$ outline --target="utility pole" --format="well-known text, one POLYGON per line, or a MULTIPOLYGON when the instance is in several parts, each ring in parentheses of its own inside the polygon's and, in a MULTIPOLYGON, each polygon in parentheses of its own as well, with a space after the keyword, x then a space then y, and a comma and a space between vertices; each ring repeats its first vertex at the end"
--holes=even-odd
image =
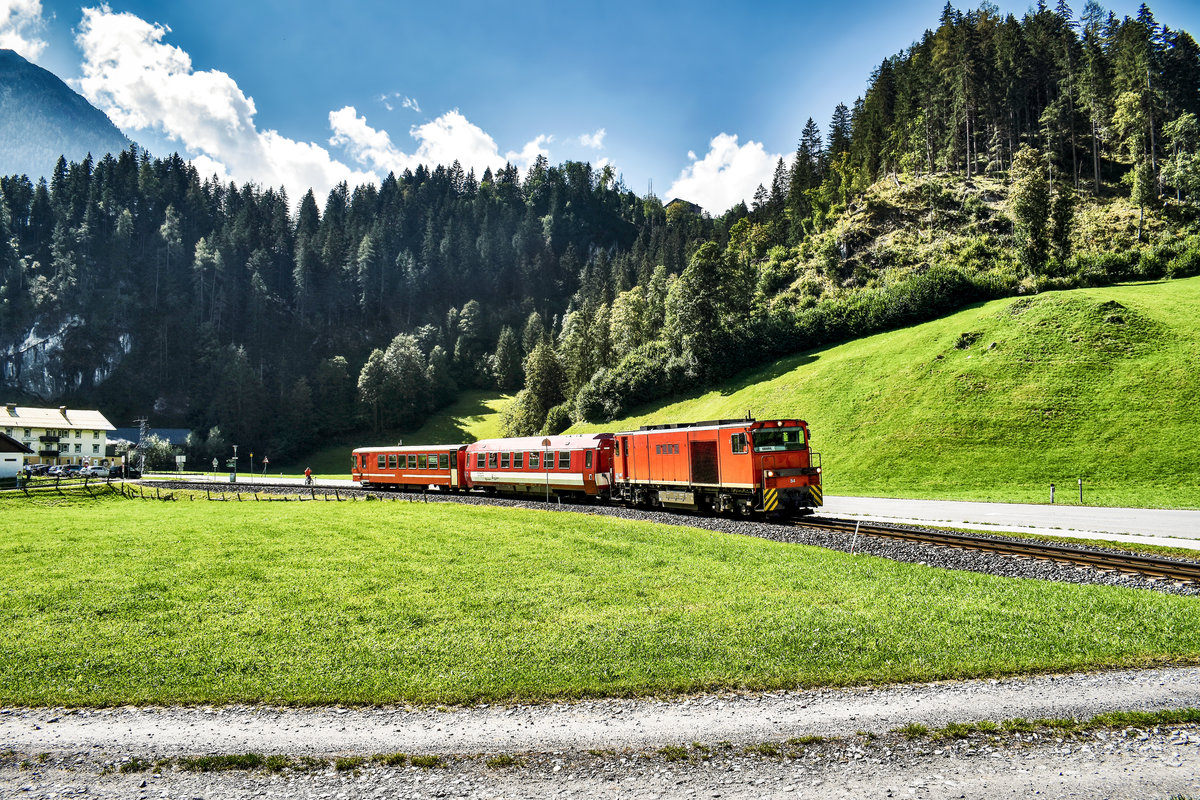
POLYGON ((144 474, 145 449, 148 436, 148 418, 143 416, 134 420, 139 429, 139 437, 135 452, 135 458, 139 475, 140 476, 144 474))

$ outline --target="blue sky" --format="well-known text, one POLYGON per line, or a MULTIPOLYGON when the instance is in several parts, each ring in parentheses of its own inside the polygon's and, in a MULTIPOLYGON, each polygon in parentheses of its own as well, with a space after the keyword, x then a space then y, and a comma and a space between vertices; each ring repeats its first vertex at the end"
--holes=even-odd
MULTIPOLYGON (((477 169, 509 159, 523 167, 536 155, 612 164, 639 195, 652 188, 665 199, 680 193, 718 213, 768 179, 776 159, 791 154, 808 115, 825 129, 836 102, 853 103, 879 60, 904 48, 937 23, 943 0, 896 3, 866 0, 825 3, 603 2, 471 2, 371 3, 112 0, 106 5, 50 0, 0 0, 0 46, 12 46, 64 79, 104 110, 132 137, 158 155, 180 149, 208 174, 287 187, 294 200, 307 184, 324 193, 337 180, 367 180, 421 161, 458 159, 477 169)), ((1174 0, 1150 4, 1161 24, 1200 33, 1200 4, 1174 0)), ((1028 4, 1000 3, 1000 11, 1024 14, 1028 4)), ((1136 3, 1108 6, 1120 15, 1136 13, 1136 3)))

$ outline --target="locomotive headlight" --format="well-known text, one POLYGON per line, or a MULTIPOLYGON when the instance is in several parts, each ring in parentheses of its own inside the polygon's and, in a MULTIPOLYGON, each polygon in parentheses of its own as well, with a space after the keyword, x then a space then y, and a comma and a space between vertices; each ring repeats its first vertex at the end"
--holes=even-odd
POLYGON ((765 473, 767 477, 771 478, 775 477, 775 472, 771 470, 769 470, 765 473))

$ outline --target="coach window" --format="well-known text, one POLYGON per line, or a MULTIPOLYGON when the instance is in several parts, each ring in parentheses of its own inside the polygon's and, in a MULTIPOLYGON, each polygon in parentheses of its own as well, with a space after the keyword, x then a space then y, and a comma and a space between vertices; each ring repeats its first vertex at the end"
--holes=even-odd
POLYGON ((614 443, 614 455, 619 457, 621 454, 621 449, 620 440, 616 440, 614 443))
POLYGON ((592 469, 593 463, 593 452, 589 450, 585 454, 585 469, 592 469))
POLYGON ((377 468, 382 469, 386 467, 386 456, 382 454, 377 455, 377 468))
POLYGON ((540 464, 540 453, 536 452, 529 452, 529 469, 538 469, 540 464))
POLYGON ((500 467, 504 469, 508 469, 510 464, 510 454, 506 452, 500 454, 500 467))
POLYGON ((570 451, 559 451, 558 458, 558 469, 570 469, 570 451))
POLYGON ((731 446, 733 454, 743 454, 747 452, 747 445, 746 436, 743 432, 738 434, 734 434, 731 438, 731 446))
POLYGON ((397 469, 397 456, 393 454, 387 456, 387 467, 390 469, 397 469))
POLYGON ((485 454, 481 452, 476 454, 476 468, 481 469, 485 467, 485 454))
POLYGON ((427 456, 424 454, 419 454, 417 457, 418 461, 417 466, 418 469, 426 469, 427 463, 427 456))
POLYGON ((442 453, 438 455, 439 467, 442 469, 446 469, 450 468, 450 454, 442 453))
POLYGON ((513 455, 513 462, 512 464, 514 469, 523 469, 524 453, 522 452, 514 452, 513 455))
POLYGON ((489 469, 497 469, 497 452, 489 452, 487 458, 487 465, 489 469))
POLYGON ((662 450, 662 446, 660 445, 656 445, 655 448, 655 453, 657 454, 661 454, 662 450))

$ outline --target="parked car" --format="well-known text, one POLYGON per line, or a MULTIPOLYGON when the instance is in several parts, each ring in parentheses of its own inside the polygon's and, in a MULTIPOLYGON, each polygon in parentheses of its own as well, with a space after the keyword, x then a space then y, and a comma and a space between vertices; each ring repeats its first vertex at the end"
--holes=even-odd
POLYGON ((120 465, 115 465, 109 468, 109 477, 120 478, 136 478, 141 477, 137 469, 132 467, 127 467, 120 465))
POLYGON ((110 470, 108 467, 100 465, 91 465, 82 469, 80 473, 82 476, 89 477, 95 477, 108 478, 110 475, 110 470))
POLYGON ((30 474, 34 476, 45 475, 51 466, 43 463, 29 465, 30 474))

